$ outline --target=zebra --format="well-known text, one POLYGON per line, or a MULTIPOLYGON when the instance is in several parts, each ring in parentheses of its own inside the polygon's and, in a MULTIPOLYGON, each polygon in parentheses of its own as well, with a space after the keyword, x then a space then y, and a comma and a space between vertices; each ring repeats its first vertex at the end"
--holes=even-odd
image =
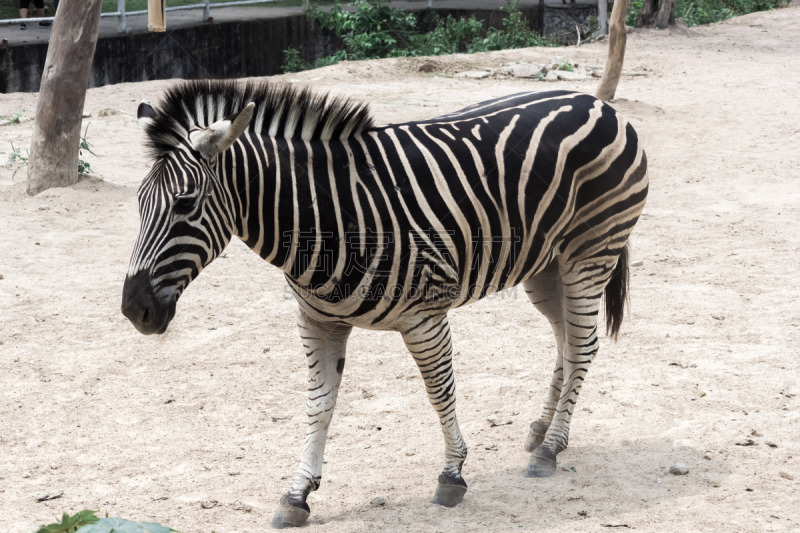
POLYGON ((353 327, 399 331, 419 369, 430 401, 439 418, 445 445, 445 459, 432 502, 450 507, 462 501, 467 488, 461 471, 468 451, 457 422, 449 311, 518 284, 549 322, 557 343, 556 363, 540 416, 531 423, 524 446, 531 454, 525 477, 546 477, 556 472, 556 455, 567 447, 570 421, 590 363, 598 351, 598 314, 604 299, 607 333, 616 339, 623 319, 628 287, 628 239, 644 207, 648 189, 646 157, 632 126, 608 105, 587 94, 565 91, 519 93, 483 102, 434 119, 381 126, 375 125, 366 104, 272 82, 188 81, 169 88, 155 108, 144 101, 137 109, 153 164, 138 191, 141 226, 124 283, 122 312, 142 334, 164 333, 175 314, 177 300, 191 281, 220 254, 234 235, 282 272, 299 305, 298 326, 308 362, 307 431, 301 461, 289 491, 281 498, 271 524, 275 528, 302 526, 309 518, 308 494, 320 486, 325 442, 343 372, 347 339, 353 327))

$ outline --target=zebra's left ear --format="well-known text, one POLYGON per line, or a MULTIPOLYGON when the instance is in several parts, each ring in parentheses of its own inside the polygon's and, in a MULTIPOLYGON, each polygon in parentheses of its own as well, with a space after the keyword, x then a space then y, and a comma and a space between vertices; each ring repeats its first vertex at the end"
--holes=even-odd
POLYGON ((148 102, 143 100, 140 104, 137 110, 137 117, 140 124, 142 128, 146 128, 150 124, 152 123, 156 116, 156 112, 148 102))
POLYGON ((206 128, 195 130, 189 133, 189 140, 194 148, 210 159, 231 146, 247 128, 253 117, 255 105, 252 101, 244 107, 237 115, 224 118, 206 128))

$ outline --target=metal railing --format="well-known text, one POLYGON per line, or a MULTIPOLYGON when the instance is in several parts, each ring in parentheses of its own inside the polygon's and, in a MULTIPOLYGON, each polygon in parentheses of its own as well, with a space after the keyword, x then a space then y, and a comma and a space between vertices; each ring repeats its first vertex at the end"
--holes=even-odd
MULTIPOLYGON (((209 21, 210 15, 211 7, 224 7, 259 4, 276 2, 280 0, 240 0, 228 2, 212 3, 208 0, 203 0, 203 3, 170 7, 166 7, 166 12, 173 11, 196 9, 204 9, 202 21, 209 21)), ((146 15, 148 10, 130 11, 126 11, 125 4, 125 0, 117 0, 117 12, 103 12, 100 17, 118 17, 118 31, 125 34, 129 31, 126 20, 126 16, 141 15, 146 15)), ((0 20, 0 24, 30 23, 47 21, 51 22, 55 19, 52 17, 39 17, 11 19, 0 20)), ((307 10, 309 6, 309 0, 302 0, 302 9, 307 10)))

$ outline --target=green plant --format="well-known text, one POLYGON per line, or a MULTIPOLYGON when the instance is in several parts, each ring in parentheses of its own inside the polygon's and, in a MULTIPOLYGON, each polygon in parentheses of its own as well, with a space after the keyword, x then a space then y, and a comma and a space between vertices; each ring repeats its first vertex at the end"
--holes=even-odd
POLYGON ((94 156, 99 157, 92 150, 92 146, 87 137, 89 124, 88 123, 80 140, 79 148, 78 171, 79 174, 91 174, 91 169, 90 164, 86 161, 82 159, 83 153, 85 151, 94 156))
POLYGON ((344 50, 339 50, 335 54, 316 61, 310 66, 302 60, 297 50, 284 50, 284 71, 289 72, 334 64, 342 60, 355 60, 385 57, 438 55, 463 52, 468 53, 533 46, 556 46, 528 27, 528 23, 518 7, 518 0, 511 1, 509 6, 500 8, 502 15, 502 29, 486 27, 473 16, 466 18, 456 18, 450 15, 443 19, 432 13, 427 13, 420 22, 413 13, 406 13, 385 5, 387 0, 355 0, 353 4, 354 10, 345 10, 338 1, 328 13, 314 6, 308 15, 324 29, 332 32, 344 42, 344 50), (431 28, 426 32, 422 32, 421 28, 431 28))
POLYGON ((486 38, 480 43, 476 43, 472 48, 472 52, 500 50, 534 46, 545 46, 553 45, 536 32, 529 28, 528 24, 518 6, 520 0, 510 0, 508 6, 499 8, 503 16, 502 23, 503 29, 492 28, 488 30, 486 38))
POLYGON ((173 529, 153 523, 135 522, 118 518, 99 518, 95 515, 96 511, 85 510, 71 516, 64 512, 61 522, 39 527, 35 533, 171 533, 176 531, 173 529))
POLYGON ((331 31, 344 42, 348 58, 353 60, 378 58, 392 56, 398 48, 399 40, 412 33, 416 27, 417 20, 415 15, 388 6, 388 0, 355 0, 352 5, 356 10, 346 11, 338 1, 327 13, 315 7, 309 10, 309 16, 318 23, 322 29, 331 31))
POLYGON ((0 116, 0 119, 4 119, 8 120, 10 124, 17 124, 21 123, 22 119, 25 118, 22 111, 16 111, 9 115, 0 116))
MULTIPOLYGON (((412 36, 409 39, 407 51, 409 56, 437 55, 468 52, 475 41, 483 37, 485 33, 484 25, 473 16, 457 19, 450 14, 444 19, 435 16, 435 27, 429 32, 412 36)), ((427 22, 431 22, 430 18, 427 22)))
POLYGON ((27 152, 23 156, 21 148, 15 147, 12 141, 9 141, 12 150, 8 161, 7 165, 12 166, 16 165, 17 167, 14 171, 12 175, 12 179, 15 177, 17 172, 22 168, 28 165, 29 161, 29 155, 27 152))
POLYGON ((290 73, 309 69, 308 63, 302 59, 301 52, 295 48, 290 48, 283 51, 284 60, 281 67, 283 72, 290 73))
POLYGON ((568 62, 564 62, 559 65, 558 64, 557 70, 572 72, 574 71, 574 66, 571 62, 567 61, 568 62))
POLYGON ((94 515, 96 511, 84 510, 70 517, 67 513, 63 514, 61 522, 43 526, 36 530, 36 533, 72 533, 86 525, 93 524, 99 521, 99 518, 94 515))
POLYGON ((625 24, 632 27, 636 26, 636 20, 638 16, 641 12, 643 8, 644 0, 630 0, 627 14, 625 24))

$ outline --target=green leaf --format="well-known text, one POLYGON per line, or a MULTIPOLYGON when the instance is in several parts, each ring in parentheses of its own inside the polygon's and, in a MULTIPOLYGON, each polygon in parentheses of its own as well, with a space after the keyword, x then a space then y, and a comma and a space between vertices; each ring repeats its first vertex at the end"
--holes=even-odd
POLYGON ((155 523, 135 522, 119 518, 103 518, 90 525, 78 529, 76 533, 113 533, 143 533, 168 533, 175 532, 175 530, 155 523))
POLYGON ((95 515, 96 511, 84 510, 70 517, 67 513, 63 513, 61 523, 52 524, 45 526, 41 526, 35 533, 74 533, 79 527, 93 524, 99 520, 95 515))

